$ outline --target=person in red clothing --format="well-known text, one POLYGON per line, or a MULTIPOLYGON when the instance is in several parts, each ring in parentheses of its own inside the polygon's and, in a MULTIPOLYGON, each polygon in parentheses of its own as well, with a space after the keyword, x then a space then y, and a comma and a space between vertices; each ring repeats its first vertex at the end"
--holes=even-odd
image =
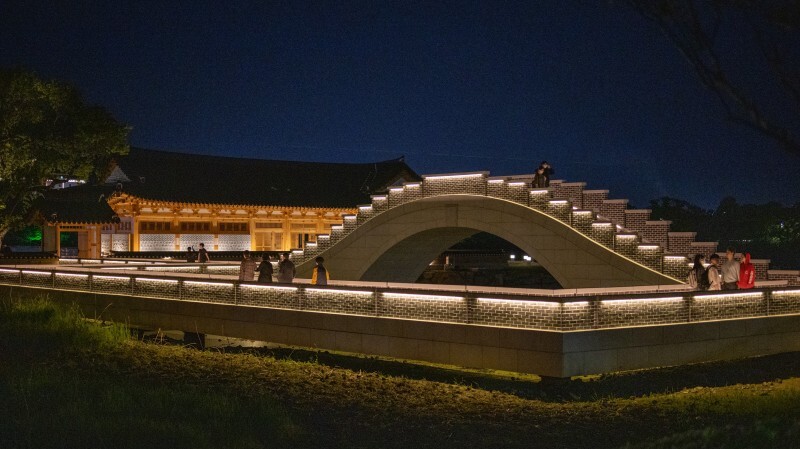
POLYGON ((750 261, 750 253, 745 253, 744 258, 740 265, 740 272, 738 284, 738 289, 750 289, 754 287, 755 283, 755 269, 753 265, 750 261))

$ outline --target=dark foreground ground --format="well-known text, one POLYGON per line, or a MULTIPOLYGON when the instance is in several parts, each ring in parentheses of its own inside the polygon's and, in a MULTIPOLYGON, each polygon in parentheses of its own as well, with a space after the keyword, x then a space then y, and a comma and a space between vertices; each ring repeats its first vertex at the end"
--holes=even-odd
POLYGON ((177 345, 133 340, 125 327, 84 321, 76 312, 57 308, 45 300, 19 302, 6 298, 0 306, 0 448, 124 447, 138 448, 409 447, 463 448, 482 447, 543 448, 800 448, 800 353, 752 359, 570 380, 515 377, 511 374, 467 371, 395 361, 289 349, 202 351, 177 345))

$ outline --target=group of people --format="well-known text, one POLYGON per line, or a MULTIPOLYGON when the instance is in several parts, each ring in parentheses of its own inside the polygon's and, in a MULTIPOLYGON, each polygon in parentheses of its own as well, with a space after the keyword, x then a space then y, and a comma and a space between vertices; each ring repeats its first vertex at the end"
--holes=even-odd
MULTIPOLYGON (((285 252, 280 255, 276 274, 272 262, 272 256, 266 256, 259 261, 252 257, 249 249, 242 252, 242 259, 240 265, 239 280, 248 281, 254 281, 256 271, 258 275, 256 282, 261 283, 273 283, 273 275, 278 283, 292 283, 296 273, 295 265, 290 259, 290 252, 285 252)), ((328 270, 324 267, 324 258, 320 256, 315 258, 315 266, 313 270, 311 283, 315 285, 327 285, 330 278, 328 270)), ((203 243, 199 243, 199 249, 195 250, 193 246, 187 247, 186 261, 190 263, 206 263, 210 261, 210 257, 203 243)))
POLYGON ((534 175, 532 182, 532 188, 545 188, 550 186, 550 181, 551 177, 555 172, 547 161, 542 161, 540 165, 537 169, 534 175))
MULTIPOLYGON (((249 250, 245 250, 242 255, 242 260, 240 264, 239 280, 246 281, 253 281, 255 277, 255 272, 259 272, 257 280, 258 283, 272 283, 274 274, 277 283, 292 283, 296 273, 295 265, 290 259, 290 253, 286 252, 280 255, 280 259, 277 265, 277 274, 272 264, 272 258, 269 256, 264 257, 256 267, 256 260, 252 258, 249 250)), ((328 285, 329 275, 327 270, 324 266, 324 258, 320 256, 315 259, 315 266, 313 270, 311 283, 314 285, 328 285)))
POLYGON ((694 264, 688 275, 688 284, 694 288, 711 291, 749 289, 755 287, 755 269, 750 260, 750 253, 745 253, 741 261, 736 261, 734 248, 727 248, 725 262, 721 264, 719 254, 712 254, 709 258, 709 264, 706 268, 703 264, 704 258, 703 254, 697 254, 694 259, 694 264))

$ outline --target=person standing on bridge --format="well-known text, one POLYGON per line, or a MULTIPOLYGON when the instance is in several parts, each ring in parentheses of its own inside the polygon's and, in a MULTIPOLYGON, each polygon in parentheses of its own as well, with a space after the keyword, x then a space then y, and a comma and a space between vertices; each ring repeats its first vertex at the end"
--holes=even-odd
POLYGON ((554 169, 551 166, 547 161, 542 161, 542 162, 539 167, 544 169, 545 185, 544 187, 549 187, 551 178, 555 173, 554 169))
POLYGON ((239 281, 253 281, 254 277, 255 267, 255 261, 251 258, 249 249, 243 252, 243 257, 240 264, 239 281))
POLYGON ((709 287, 708 288, 709 291, 715 291, 722 290, 722 286, 721 277, 718 270, 719 262, 720 258, 718 254, 712 254, 709 260, 710 264, 706 270, 707 279, 709 287))
POLYGON ((204 243, 199 243, 199 249, 197 253, 197 258, 198 262, 203 263, 207 263, 210 259, 210 258, 204 246, 204 243))
POLYGON ((740 264, 740 271, 738 285, 739 289, 750 289, 754 288, 755 284, 755 268, 751 261, 751 257, 750 253, 745 253, 742 261, 740 264))
POLYGON ((311 283, 314 285, 328 285, 329 278, 329 274, 327 270, 323 264, 325 259, 321 256, 317 256, 315 260, 316 265, 313 270, 311 283))
POLYGON ((542 166, 540 166, 534 175, 532 183, 532 188, 543 188, 547 187, 548 181, 547 177, 545 174, 545 168, 542 166))
POLYGON ((274 270, 271 262, 271 258, 269 255, 265 255, 259 265, 257 269, 255 270, 259 272, 257 283, 272 283, 273 281, 272 277, 274 270))
POLYGON ((735 252, 733 248, 728 248, 726 252, 726 259, 722 266, 722 290, 738 290, 738 285, 740 270, 740 266, 739 262, 735 260, 735 252))
POLYGON ((295 275, 295 267, 294 263, 290 259, 290 253, 286 252, 281 254, 281 258, 278 266, 278 270, 277 279, 278 283, 292 283, 293 279, 295 275))

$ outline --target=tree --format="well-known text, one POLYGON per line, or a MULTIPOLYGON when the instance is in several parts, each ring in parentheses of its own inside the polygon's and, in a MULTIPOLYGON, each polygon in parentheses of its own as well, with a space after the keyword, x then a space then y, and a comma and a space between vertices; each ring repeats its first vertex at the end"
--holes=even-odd
POLYGON ((676 46, 689 63, 703 85, 716 94, 725 108, 729 119, 747 125, 773 140, 789 153, 800 156, 800 139, 796 133, 800 128, 800 70, 798 66, 800 43, 800 3, 794 0, 627 0, 628 4, 645 17, 653 21, 676 46), (733 36, 740 42, 752 44, 758 57, 746 62, 746 66, 737 66, 737 53, 742 53, 742 48, 730 42, 720 43, 722 36, 729 38, 733 36), (755 67, 771 75, 770 86, 746 81, 742 72, 755 67), (762 93, 770 89, 776 92, 765 97, 762 93))
POLYGON ((12 228, 25 224, 33 218, 35 200, 51 187, 46 185, 46 180, 64 176, 86 179, 103 171, 111 157, 128 153, 127 139, 130 128, 116 121, 108 111, 98 106, 85 104, 76 88, 62 82, 42 80, 33 73, 17 69, 10 70, 0 69, 0 239, 12 228))

